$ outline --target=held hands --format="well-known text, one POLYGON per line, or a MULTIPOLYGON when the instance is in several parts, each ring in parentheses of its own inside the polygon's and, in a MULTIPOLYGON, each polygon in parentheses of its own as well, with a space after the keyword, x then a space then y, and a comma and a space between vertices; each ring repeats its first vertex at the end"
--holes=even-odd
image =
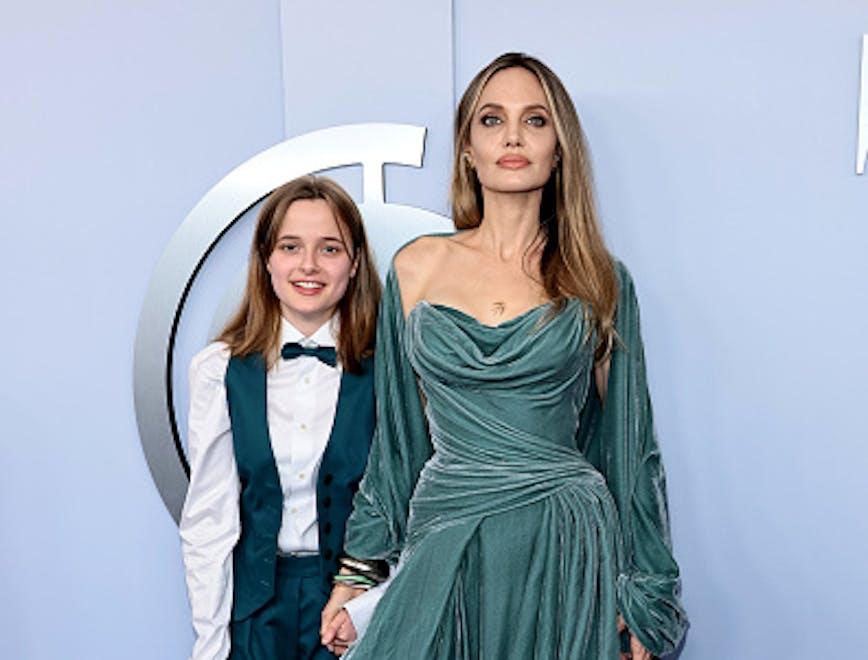
POLYGON ((321 642, 331 652, 339 656, 343 654, 351 643, 356 639, 357 633, 350 617, 344 606, 348 601, 365 592, 361 589, 356 589, 342 584, 338 584, 333 587, 332 593, 322 612, 321 619, 321 642))
MULTIPOLYGON (((636 636, 630 634, 630 653, 620 653, 620 660, 652 660, 652 655, 641 643, 636 636)), ((626 623, 619 613, 617 620, 617 629, 619 634, 628 628, 626 623)))

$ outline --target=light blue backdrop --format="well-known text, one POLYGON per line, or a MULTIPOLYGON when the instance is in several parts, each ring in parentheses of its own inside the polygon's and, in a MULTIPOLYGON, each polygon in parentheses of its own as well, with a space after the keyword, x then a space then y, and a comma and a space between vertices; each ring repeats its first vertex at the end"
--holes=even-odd
MULTIPOLYGON (((523 49, 542 57, 559 73, 573 94, 591 143, 607 237, 614 252, 629 264, 638 283, 658 430, 667 464, 675 542, 693 625, 683 659, 845 658, 863 648, 868 544, 868 433, 861 416, 868 403, 868 264, 868 176, 854 175, 860 34, 868 32, 868 6, 860 0, 832 2, 571 3, 470 0, 431 3, 269 2, 53 2, 0 8, 0 300, 4 302, 0 506, 0 658, 183 658, 192 643, 176 530, 153 486, 139 446, 131 401, 132 345, 141 302, 154 265, 177 225, 205 191, 237 164, 283 138, 333 124, 376 120, 424 124, 430 129, 424 169, 386 168, 387 199, 446 213, 451 107, 473 73, 502 50, 523 49)), ((177 355, 181 363, 203 343, 221 282, 237 272, 249 226, 241 223, 208 261, 183 317, 177 355)), ((358 172, 335 173, 358 192, 358 172)), ((184 364, 174 376, 183 410, 184 364)))

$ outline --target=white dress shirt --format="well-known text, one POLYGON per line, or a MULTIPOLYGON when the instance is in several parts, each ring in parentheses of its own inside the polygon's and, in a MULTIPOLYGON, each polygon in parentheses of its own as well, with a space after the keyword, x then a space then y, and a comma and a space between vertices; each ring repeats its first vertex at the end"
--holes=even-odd
MULTIPOLYGON (((197 636, 192 655, 192 660, 214 660, 228 657, 230 646, 228 627, 232 601, 232 552, 240 534, 239 483, 233 447, 224 380, 230 354, 227 345, 216 341, 195 356, 190 366, 190 400, 188 452, 191 473, 189 486, 180 521, 180 533, 194 628, 197 636)), ((282 521, 277 545, 282 552, 309 553, 318 551, 318 529, 316 523, 316 483, 321 460, 331 432, 341 379, 341 367, 333 368, 311 356, 302 356, 289 360, 279 359, 267 374, 267 416, 270 438, 284 496, 282 521)), ((281 328, 281 343, 297 342, 305 346, 335 346, 336 323, 328 322, 307 338, 283 318, 281 328)))

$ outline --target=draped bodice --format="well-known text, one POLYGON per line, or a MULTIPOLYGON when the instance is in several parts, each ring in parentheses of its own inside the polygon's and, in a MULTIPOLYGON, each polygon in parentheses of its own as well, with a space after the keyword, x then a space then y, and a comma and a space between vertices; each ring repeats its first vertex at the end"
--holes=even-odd
POLYGON ((424 301, 415 306, 407 318, 404 348, 415 371, 426 403, 425 410, 434 453, 422 470, 411 505, 410 543, 435 527, 471 521, 548 498, 564 489, 578 489, 591 497, 609 499, 603 478, 578 450, 575 440, 581 408, 587 394, 593 359, 593 343, 586 330, 583 305, 572 299, 557 313, 551 304, 541 305, 499 325, 489 327, 457 309, 424 301))
POLYGON ((588 387, 593 355, 593 343, 587 333, 583 305, 577 300, 570 300, 559 313, 554 313, 552 304, 543 304, 497 326, 483 325, 473 317, 452 307, 422 301, 413 308, 407 320, 405 350, 419 378, 419 384, 427 402, 426 413, 435 451, 461 454, 470 461, 504 460, 516 452, 523 455, 567 449, 574 452, 579 415, 588 387))

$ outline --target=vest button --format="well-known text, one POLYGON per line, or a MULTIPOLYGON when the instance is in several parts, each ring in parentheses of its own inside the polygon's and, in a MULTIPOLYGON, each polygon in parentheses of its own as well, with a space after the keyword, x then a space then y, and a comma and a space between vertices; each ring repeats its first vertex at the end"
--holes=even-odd
POLYGON ((332 483, 333 479, 333 475, 330 473, 324 475, 323 481, 324 485, 329 485, 332 483))
POLYGON ((331 560, 334 554, 332 550, 328 548, 323 551, 323 557, 327 560, 331 560))
POLYGON ((331 504, 332 501, 330 496, 325 496, 322 501, 322 505, 324 508, 328 508, 332 505, 331 504))
POLYGON ((325 522, 323 525, 323 532, 324 534, 328 534, 331 532, 332 528, 332 524, 329 522, 325 522))

